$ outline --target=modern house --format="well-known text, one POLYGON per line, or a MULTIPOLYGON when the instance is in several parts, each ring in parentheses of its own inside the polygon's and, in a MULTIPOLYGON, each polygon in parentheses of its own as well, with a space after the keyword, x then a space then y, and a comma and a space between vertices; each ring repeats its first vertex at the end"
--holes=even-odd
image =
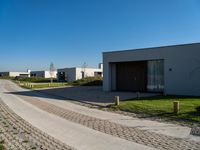
POLYGON ((30 75, 31 77, 35 77, 48 78, 52 78, 50 77, 54 78, 57 78, 57 71, 52 72, 52 76, 50 72, 51 71, 31 71, 30 75))
POLYGON ((6 72, 0 72, 0 77, 30 77, 30 71, 29 70, 26 72, 10 72, 12 71, 6 72))
POLYGON ((129 91, 152 92, 161 92, 166 94, 185 95, 189 95, 200 96, 200 43, 196 43, 192 44, 188 44, 169 46, 150 48, 140 49, 127 50, 110 52, 103 52, 103 63, 104 67, 103 76, 104 76, 103 83, 103 91, 129 91))
POLYGON ((56 70, 58 71, 58 80, 61 81, 66 81, 71 82, 75 81, 79 79, 82 79, 86 77, 102 77, 103 75, 103 64, 99 64, 99 67, 97 68, 90 68, 84 67, 86 68, 80 67, 76 67, 60 69, 56 70))

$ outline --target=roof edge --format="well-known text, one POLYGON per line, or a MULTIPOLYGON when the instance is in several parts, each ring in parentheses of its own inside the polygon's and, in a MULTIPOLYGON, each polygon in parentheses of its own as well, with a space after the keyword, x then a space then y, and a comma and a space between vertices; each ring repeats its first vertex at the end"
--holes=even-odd
POLYGON ((191 43, 179 44, 171 45, 161 46, 153 47, 141 48, 131 49, 119 50, 115 50, 111 51, 103 52, 103 54, 110 53, 120 52, 133 51, 142 50, 155 49, 162 48, 173 47, 188 46, 192 45, 196 45, 200 44, 200 42, 195 42, 197 43, 191 43))

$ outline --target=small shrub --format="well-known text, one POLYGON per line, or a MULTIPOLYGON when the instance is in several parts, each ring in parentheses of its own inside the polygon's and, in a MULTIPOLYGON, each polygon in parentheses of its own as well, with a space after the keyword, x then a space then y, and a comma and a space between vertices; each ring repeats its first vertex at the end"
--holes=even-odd
POLYGON ((5 146, 1 144, 0 145, 0 150, 6 150, 5 146))
POLYGON ((74 81, 72 84, 73 85, 88 86, 101 86, 102 84, 102 78, 100 77, 88 77, 86 78, 74 81))
MULTIPOLYGON (((43 83, 50 82, 50 79, 46 78, 38 77, 29 77, 31 78, 28 77, 26 78, 15 78, 15 80, 23 82, 27 82, 38 83, 43 83)), ((56 82, 58 80, 54 79, 53 82, 56 82)))

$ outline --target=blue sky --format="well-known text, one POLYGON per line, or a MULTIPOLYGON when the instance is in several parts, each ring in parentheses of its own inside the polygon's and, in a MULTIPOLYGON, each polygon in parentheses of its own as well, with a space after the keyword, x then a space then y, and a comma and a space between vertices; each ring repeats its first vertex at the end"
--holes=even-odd
POLYGON ((13 70, 20 71, 24 71, 28 68, 35 70, 39 70, 48 69, 50 62, 54 62, 55 66, 58 68, 74 66, 80 66, 85 62, 90 66, 95 67, 100 62, 102 62, 102 51, 140 48, 176 44, 200 42, 200 0, 0 0, 0 71, 13 70))

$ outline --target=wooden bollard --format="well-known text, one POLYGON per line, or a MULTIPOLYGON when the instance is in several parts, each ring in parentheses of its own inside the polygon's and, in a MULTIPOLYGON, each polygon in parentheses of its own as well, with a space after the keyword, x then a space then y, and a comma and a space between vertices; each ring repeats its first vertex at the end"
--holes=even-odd
POLYGON ((179 113, 179 101, 174 101, 173 103, 174 113, 177 114, 179 113))
POLYGON ((120 100, 119 96, 115 96, 115 105, 118 106, 119 106, 120 100))

